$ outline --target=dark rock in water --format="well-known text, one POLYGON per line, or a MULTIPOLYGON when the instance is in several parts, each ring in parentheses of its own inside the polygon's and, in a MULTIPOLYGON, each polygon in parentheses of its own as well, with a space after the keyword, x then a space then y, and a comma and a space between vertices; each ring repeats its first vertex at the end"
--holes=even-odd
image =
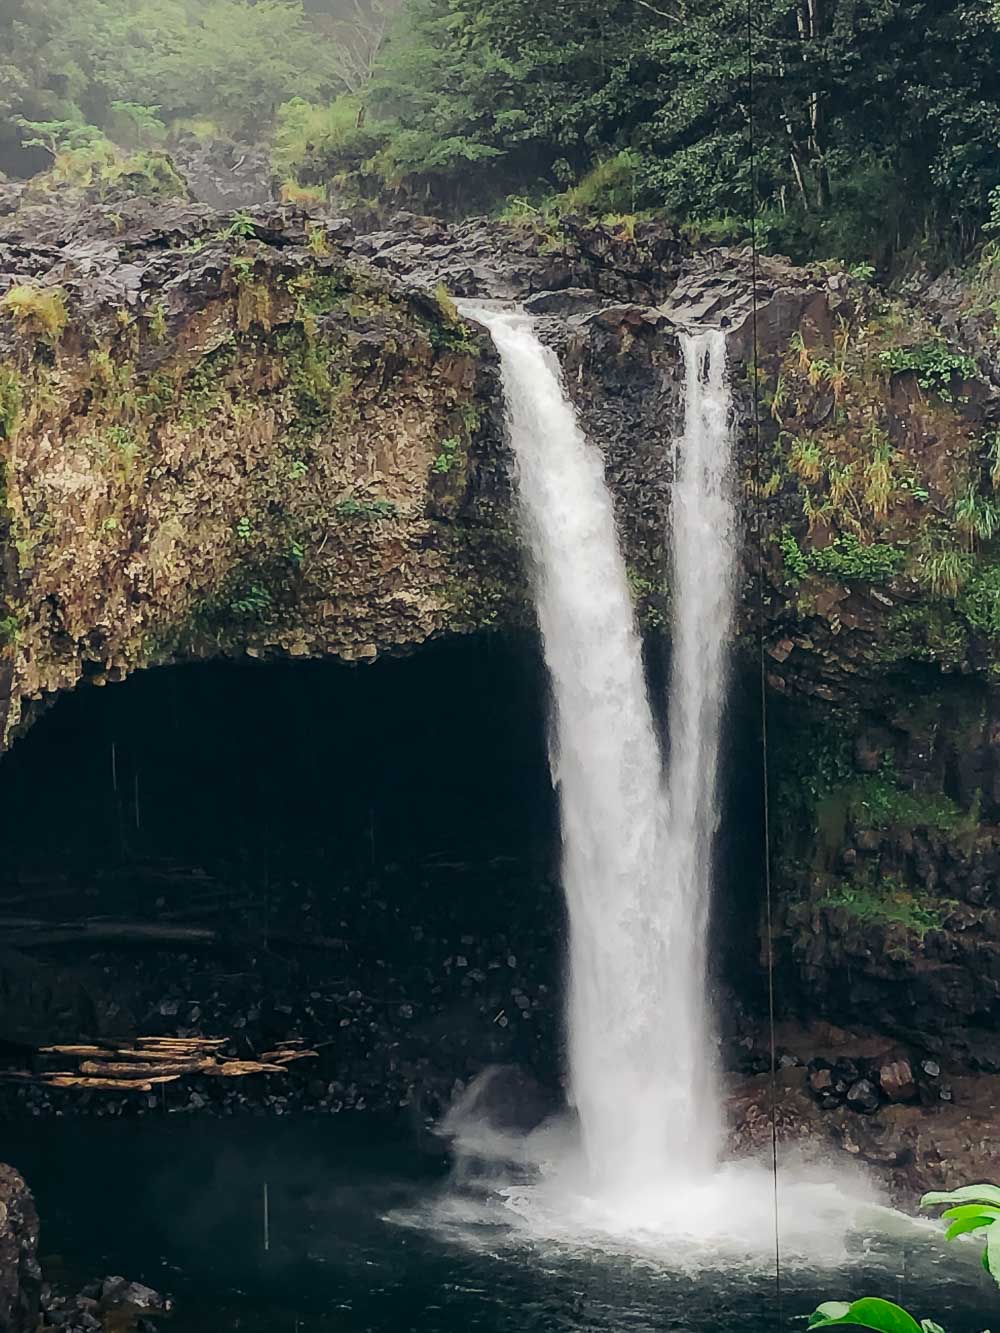
POLYGON ((121 1276, 113 1276, 104 1280, 101 1287, 100 1299, 103 1306, 126 1306, 139 1310, 162 1310, 168 1305, 166 1298, 152 1288, 136 1282, 130 1282, 121 1276))
POLYGON ((833 1066, 833 1075, 835 1083, 844 1083, 849 1086, 858 1080, 862 1072, 857 1062, 849 1059, 838 1059, 833 1066))
POLYGON ((880 1067, 878 1076, 882 1091, 892 1102, 905 1102, 913 1100, 917 1094, 917 1087, 911 1064, 908 1060, 902 1058, 884 1064, 880 1067))
POLYGON ((35 1333, 41 1290, 41 1275, 37 1259, 38 1219, 31 1193, 22 1177, 9 1166, 0 1163, 0 1328, 6 1333, 35 1333))
POLYGON ((865 1114, 870 1114, 878 1109, 880 1102, 877 1090, 871 1081, 867 1079, 859 1079, 849 1088, 846 1098, 847 1104, 852 1110, 865 1114))
POLYGON ((42 1289, 40 1329, 60 1328, 72 1333, 96 1333, 101 1329, 131 1329, 138 1333, 155 1333, 157 1323, 142 1317, 144 1313, 158 1318, 173 1309, 171 1299, 141 1283, 131 1282, 120 1275, 90 1282, 75 1297, 59 1293, 46 1284, 42 1289))

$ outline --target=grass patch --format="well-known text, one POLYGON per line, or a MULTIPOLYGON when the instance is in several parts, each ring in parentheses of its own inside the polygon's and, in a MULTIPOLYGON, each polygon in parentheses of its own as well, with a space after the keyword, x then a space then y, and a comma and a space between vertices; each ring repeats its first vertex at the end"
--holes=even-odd
POLYGON ((917 792, 900 788, 891 765, 885 765, 878 773, 863 776, 851 784, 849 796, 850 810, 857 822, 874 829, 898 826, 909 830, 924 829, 950 837, 973 834, 979 823, 976 812, 967 812, 941 792, 917 792))
POLYGON ((11 315, 20 328, 42 337, 52 343, 57 342, 68 322, 65 291, 59 287, 44 288, 33 284, 21 284, 11 288, 0 301, 0 309, 11 315))
POLYGON ((927 900, 916 895, 894 877, 883 877, 876 882, 844 884, 826 894, 819 902, 820 907, 844 910, 861 922, 872 924, 900 924, 922 938, 930 930, 941 929, 948 909, 956 904, 951 900, 927 900))
POLYGON ((398 506, 392 500, 380 499, 371 501, 350 497, 337 502, 333 507, 336 517, 344 521, 358 520, 381 520, 396 517, 398 513, 398 506))
POLYGON ((957 610, 973 628, 991 637, 1000 637, 1000 564, 991 564, 976 570, 968 580, 956 604, 957 610))

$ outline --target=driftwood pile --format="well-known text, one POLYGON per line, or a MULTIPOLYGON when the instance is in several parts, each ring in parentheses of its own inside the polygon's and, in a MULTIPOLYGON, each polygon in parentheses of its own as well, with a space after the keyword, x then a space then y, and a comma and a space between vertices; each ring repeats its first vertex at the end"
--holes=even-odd
POLYGON ((129 1045, 109 1046, 92 1044, 56 1045, 43 1048, 38 1052, 43 1067, 37 1070, 5 1072, 1 1077, 6 1080, 68 1088, 150 1093, 155 1085, 171 1083, 190 1075, 230 1078, 258 1074, 285 1074, 292 1062, 318 1056, 316 1051, 305 1048, 301 1038, 277 1043, 276 1048, 252 1060, 228 1058, 221 1050, 230 1043, 227 1038, 181 1037, 138 1037, 129 1045), (45 1068, 53 1064, 64 1067, 45 1068))

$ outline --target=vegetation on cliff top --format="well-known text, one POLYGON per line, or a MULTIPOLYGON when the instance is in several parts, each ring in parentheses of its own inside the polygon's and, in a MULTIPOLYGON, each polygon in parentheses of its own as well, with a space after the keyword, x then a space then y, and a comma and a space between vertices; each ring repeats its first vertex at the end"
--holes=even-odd
MULTIPOLYGON (((17 139, 52 157, 105 151, 108 139, 130 151, 155 149, 172 132, 273 139, 275 168, 287 179, 288 198, 334 186, 342 194, 389 196, 460 213, 494 207, 527 216, 553 208, 619 216, 653 209, 714 240, 746 238, 754 204, 749 151, 746 6, 740 1, 571 0, 219 0, 83 0, 69 7, 49 0, 13 0, 0 19, 0 122, 9 125, 0 155, 13 162, 17 139)), ((766 0, 753 8, 754 119, 759 239, 801 256, 834 255, 886 265, 919 250, 924 261, 961 258, 1000 225, 1000 104, 995 73, 1000 60, 1000 20, 990 0, 949 0, 930 9, 919 0, 884 0, 816 7, 799 0, 766 0)))

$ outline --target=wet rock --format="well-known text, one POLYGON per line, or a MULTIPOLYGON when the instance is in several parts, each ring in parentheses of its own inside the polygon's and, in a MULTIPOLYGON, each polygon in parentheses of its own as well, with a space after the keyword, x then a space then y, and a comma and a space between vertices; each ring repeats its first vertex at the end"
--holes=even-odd
POLYGON ((812 1070, 809 1075, 809 1085, 812 1091, 818 1095, 828 1093, 832 1090, 833 1082, 833 1075, 831 1070, 827 1067, 812 1070))
POLYGON ((156 1329, 157 1325, 143 1315, 151 1315, 155 1320, 172 1311, 172 1300, 142 1283, 132 1282, 121 1276, 112 1276, 89 1283, 76 1295, 67 1295, 46 1285, 42 1290, 40 1328, 62 1328, 71 1333, 94 1333, 101 1329, 133 1329, 140 1333, 156 1329))
POLYGON ((864 1114, 870 1114, 878 1110, 880 1103, 878 1092, 873 1083, 867 1079, 859 1079, 848 1090, 846 1096, 847 1105, 854 1111, 864 1114))
POLYGON ((34 1333, 41 1294, 41 1275, 37 1258, 39 1223, 32 1196, 22 1177, 9 1166, 0 1163, 0 1328, 6 1333, 34 1333))
POLYGON ((879 1085, 886 1097, 893 1102, 902 1103, 914 1100, 917 1094, 917 1087, 911 1064, 907 1059, 901 1058, 884 1064, 878 1070, 879 1085))

